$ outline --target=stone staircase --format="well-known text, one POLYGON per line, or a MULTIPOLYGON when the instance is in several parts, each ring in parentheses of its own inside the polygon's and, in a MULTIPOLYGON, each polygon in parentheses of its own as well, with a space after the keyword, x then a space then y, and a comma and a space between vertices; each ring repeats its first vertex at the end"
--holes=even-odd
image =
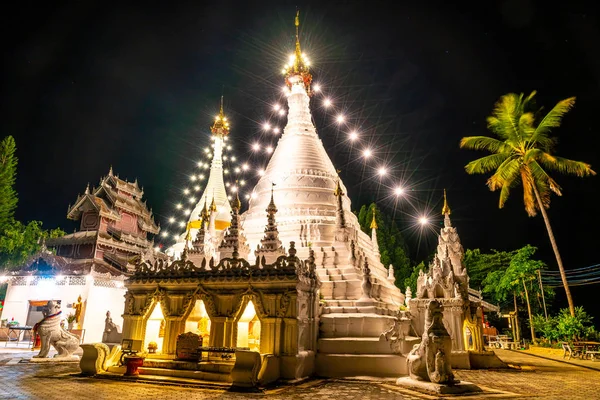
MULTIPOLYGON (((321 307, 318 352, 316 358, 316 371, 318 375, 326 377, 357 376, 376 376, 383 377, 406 375, 406 364, 405 357, 399 354, 393 354, 389 342, 384 339, 380 339, 381 333, 390 328, 396 318, 398 306, 375 299, 364 297, 362 289, 362 271, 352 263, 349 249, 338 243, 338 246, 315 249, 316 271, 321 281, 321 307)), ((372 274, 373 288, 372 292, 392 296, 391 289, 381 281, 381 271, 376 274, 372 274)), ((300 258, 308 258, 308 249, 302 249, 297 252, 300 258)), ((367 256, 361 254, 362 259, 367 256)))

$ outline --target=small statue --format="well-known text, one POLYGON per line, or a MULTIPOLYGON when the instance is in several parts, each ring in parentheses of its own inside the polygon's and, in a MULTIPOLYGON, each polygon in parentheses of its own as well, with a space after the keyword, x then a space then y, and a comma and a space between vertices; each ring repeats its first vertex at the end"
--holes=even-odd
POLYGON ((160 324, 158 337, 160 338, 164 338, 165 334, 165 319, 161 320, 160 324))
POLYGON ((119 328, 112 320, 111 315, 109 310, 106 314, 105 324, 105 328, 103 334, 102 343, 121 343, 122 339, 122 334, 119 328))
POLYGON ((449 358, 452 348, 452 341, 450 336, 443 323, 443 317, 440 304, 437 300, 431 300, 428 304, 426 311, 425 322, 425 327, 421 343, 413 348, 409 354, 407 362, 410 379, 429 381, 440 384, 452 384, 456 383, 452 372, 449 358))
POLYGON ((78 336, 72 334, 60 327, 61 317, 60 305, 49 300, 43 311, 44 318, 34 326, 33 331, 40 336, 41 345, 40 353, 33 358, 46 358, 49 352, 51 344, 59 353, 55 355, 55 358, 65 358, 70 356, 78 349, 80 340, 78 336))
POLYGON ((361 285, 363 293, 362 298, 363 300, 372 298, 371 297, 371 293, 372 285, 370 278, 370 269, 367 260, 365 260, 364 266, 362 270, 363 274, 362 279, 362 283, 361 285))
POLYGON ((73 307, 75 311, 75 321, 78 325, 80 328, 80 320, 82 308, 83 302, 82 304, 82 299, 81 295, 79 295, 76 303, 74 303, 73 307))

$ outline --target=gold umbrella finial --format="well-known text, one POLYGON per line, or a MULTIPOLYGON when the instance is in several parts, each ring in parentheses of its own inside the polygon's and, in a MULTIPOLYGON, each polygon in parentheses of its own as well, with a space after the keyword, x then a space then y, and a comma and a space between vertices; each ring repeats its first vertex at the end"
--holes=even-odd
POLYGON ((451 213, 450 207, 448 206, 446 193, 446 189, 444 189, 444 204, 442 210, 442 215, 450 215, 451 213))

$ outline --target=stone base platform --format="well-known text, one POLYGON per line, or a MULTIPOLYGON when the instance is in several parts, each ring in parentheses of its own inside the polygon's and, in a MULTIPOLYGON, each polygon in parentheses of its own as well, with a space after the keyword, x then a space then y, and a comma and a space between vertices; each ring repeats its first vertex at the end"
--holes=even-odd
POLYGON ((57 363, 74 362, 78 362, 80 361, 80 357, 76 355, 72 355, 68 357, 58 357, 38 358, 32 357, 29 361, 33 363, 57 363))
POLYGON ((474 384, 467 382, 459 382, 452 385, 443 385, 430 382, 413 380, 409 377, 402 377, 397 380, 396 384, 403 387, 420 391, 438 394, 449 395, 455 395, 469 393, 480 393, 484 391, 474 384))
POLYGON ((388 354, 329 354, 317 353, 316 360, 316 375, 323 377, 347 377, 362 376, 385 377, 390 377, 407 374, 406 358, 402 355, 388 354))
MULTIPOLYGON (((142 367, 138 368, 141 377, 168 377, 186 379, 192 379, 206 381, 231 383, 231 377, 230 373, 233 368, 234 361, 204 362, 183 361, 150 359, 145 359, 142 367)), ((121 374, 125 372, 125 367, 112 366, 108 368, 108 372, 112 373, 121 374)))

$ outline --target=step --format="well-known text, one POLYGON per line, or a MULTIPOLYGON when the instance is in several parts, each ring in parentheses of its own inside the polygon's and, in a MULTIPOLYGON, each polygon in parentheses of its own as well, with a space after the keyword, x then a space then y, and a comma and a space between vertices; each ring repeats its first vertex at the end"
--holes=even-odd
POLYGON ((324 354, 392 354, 390 343, 384 339, 382 340, 378 337, 342 337, 338 338, 320 338, 318 341, 318 352, 324 354))
POLYGON ((316 358, 316 375, 323 377, 342 377, 363 376, 386 377, 399 377, 408 373, 405 357, 401 355, 383 354, 327 354, 317 353, 316 358))
POLYGON ((327 313, 320 316, 320 325, 319 334, 321 338, 346 337, 379 337, 382 333, 390 328, 394 322, 395 317, 386 315, 381 315, 373 313, 327 313))
MULTIPOLYGON (((195 370, 187 370, 164 368, 142 367, 137 368, 141 376, 166 377, 190 379, 215 382, 228 383, 232 382, 230 373, 211 372, 195 370)), ((108 368, 108 372, 124 374, 126 367, 112 366, 108 368)))

